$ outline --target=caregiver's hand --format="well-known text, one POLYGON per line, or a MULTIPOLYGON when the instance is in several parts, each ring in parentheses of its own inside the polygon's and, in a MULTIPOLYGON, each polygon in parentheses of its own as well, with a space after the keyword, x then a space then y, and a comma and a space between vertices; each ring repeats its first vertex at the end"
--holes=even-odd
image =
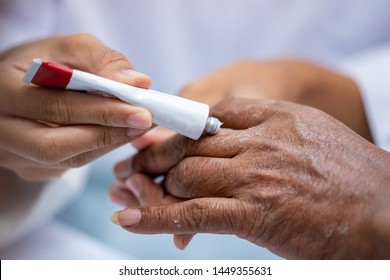
POLYGON ((136 233, 172 233, 187 236, 200 232, 232 234, 269 249, 279 255, 288 258, 383 258, 390 252, 390 238, 385 233, 390 226, 390 219, 387 206, 390 200, 390 154, 373 145, 330 116, 316 109, 287 102, 262 100, 239 100, 229 99, 219 104, 212 113, 230 129, 222 129, 216 136, 205 136, 196 142, 179 135, 153 145, 134 156, 128 164, 133 174, 127 182, 127 189, 122 188, 122 197, 132 204, 131 199, 138 198, 139 207, 129 208, 114 214, 112 220, 128 231, 136 233), (148 178, 159 175, 166 175, 163 188, 148 178))
POLYGON ((125 83, 141 87, 149 87, 151 83, 150 78, 135 71, 129 61, 119 53, 107 47, 94 36, 86 34, 75 34, 77 35, 53 37, 19 46, 0 54, 0 134, 0 167, 15 172, 22 178, 28 181, 44 181, 60 174, 68 168, 81 166, 146 132, 152 125, 152 116, 147 110, 124 103, 116 99, 96 96, 75 92, 40 88, 36 86, 23 84, 22 79, 33 58, 38 58, 59 63, 125 83))

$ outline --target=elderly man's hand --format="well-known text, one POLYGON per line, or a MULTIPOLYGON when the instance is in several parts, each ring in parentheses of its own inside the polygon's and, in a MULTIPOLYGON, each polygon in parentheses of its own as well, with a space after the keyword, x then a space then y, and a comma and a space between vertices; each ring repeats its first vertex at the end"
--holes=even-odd
POLYGON ((283 101, 257 100, 240 100, 228 99, 218 105, 212 113, 224 123, 224 128, 216 136, 206 136, 196 141, 177 135, 164 142, 159 142, 140 152, 129 161, 120 163, 129 167, 133 175, 122 188, 113 188, 112 195, 120 196, 129 205, 141 205, 118 212, 113 215, 113 220, 128 231, 136 233, 174 233, 185 244, 194 233, 211 233, 234 234, 287 258, 376 258, 383 257, 377 248, 377 241, 374 237, 372 221, 378 207, 390 199, 390 155, 362 138, 332 117, 316 109, 283 101), (149 178, 164 175, 165 179, 160 186, 149 178))

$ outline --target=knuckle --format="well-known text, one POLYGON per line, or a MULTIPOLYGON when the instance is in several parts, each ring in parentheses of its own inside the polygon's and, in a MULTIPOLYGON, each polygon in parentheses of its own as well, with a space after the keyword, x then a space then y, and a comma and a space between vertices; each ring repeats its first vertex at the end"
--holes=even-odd
POLYGON ((47 165, 52 165, 56 164, 61 161, 61 151, 60 147, 57 143, 56 139, 51 136, 47 134, 44 134, 32 142, 30 149, 30 153, 35 159, 37 161, 42 164, 47 165))
POLYGON ((100 106, 102 107, 97 108, 96 113, 96 117, 99 124, 102 125, 108 126, 112 124, 112 119, 114 119, 110 116, 110 112, 107 110, 107 106, 100 106))
POLYGON ((143 215, 143 220, 147 226, 156 227, 169 228, 170 230, 179 231, 179 232, 186 229, 189 229, 194 231, 209 232, 210 224, 208 214, 207 204, 198 201, 194 201, 189 205, 181 207, 174 206, 174 204, 166 207, 152 207, 149 211, 145 211, 143 215), (152 223, 148 221, 155 221, 152 223))
POLYGON ((174 151, 173 152, 183 157, 191 152, 191 148, 195 146, 196 144, 197 146, 196 141, 190 139, 182 135, 178 135, 174 137, 170 139, 172 139, 171 148, 170 152, 174 151))
POLYGON ((99 56, 95 57, 96 61, 95 65, 97 65, 98 69, 98 70, 102 71, 109 65, 115 63, 124 63, 129 64, 129 63, 123 54, 113 49, 109 48, 106 48, 99 56))
POLYGON ((97 144, 97 148, 102 148, 110 146, 114 144, 115 142, 115 137, 112 135, 111 130, 109 127, 102 127, 100 132, 97 138, 96 137, 97 144))
MULTIPOLYGON (((191 212, 190 210, 189 212, 187 208, 181 208, 180 211, 179 215, 182 219, 182 223, 186 225, 187 228, 201 229, 205 231, 209 231, 210 227, 213 223, 210 220, 210 211, 213 207, 211 209, 209 204, 204 201, 194 201, 191 205, 191 212)), ((173 216, 173 220, 175 219, 173 216)))
POLYGON ((193 174, 194 166, 189 165, 187 159, 182 160, 176 167, 170 170, 167 175, 164 183, 166 188, 168 192, 176 196, 183 197, 196 197, 197 193, 194 185, 195 181, 191 178, 194 178, 193 174))
POLYGON ((46 120, 57 124, 70 123, 71 119, 71 112, 69 107, 64 96, 60 95, 52 95, 52 96, 45 98, 42 102, 41 107, 40 105, 41 113, 45 118, 46 120))
POLYGON ((252 242, 258 242, 263 239, 264 239, 264 235, 267 231, 266 224, 266 215, 259 213, 264 213, 265 211, 261 206, 255 205, 251 203, 245 203, 237 205, 237 209, 235 212, 238 217, 241 217, 241 219, 232 219, 232 223, 236 229, 236 235, 241 238, 246 239, 252 242))
POLYGON ((65 45, 69 46, 70 47, 68 48, 73 50, 81 47, 82 48, 83 48, 90 45, 91 41, 96 41, 98 40, 96 36, 92 34, 88 33, 80 32, 81 33, 77 33, 70 35, 66 36, 65 45))

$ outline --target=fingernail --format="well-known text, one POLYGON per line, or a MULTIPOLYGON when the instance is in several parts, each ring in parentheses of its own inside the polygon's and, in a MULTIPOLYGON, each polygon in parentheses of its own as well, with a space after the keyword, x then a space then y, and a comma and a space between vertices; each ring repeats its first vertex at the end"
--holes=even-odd
POLYGON ((143 134, 147 132, 147 129, 130 128, 129 128, 127 132, 127 135, 130 136, 137 136, 143 134))
POLYGON ((137 199, 139 199, 141 194, 141 187, 138 181, 138 180, 133 177, 130 177, 126 182, 127 187, 129 188, 137 199))
POLYGON ((144 129, 150 128, 152 125, 152 119, 150 114, 145 112, 141 112, 139 113, 133 114, 128 117, 127 124, 133 128, 144 129))
POLYGON ((114 213, 111 217, 111 221, 116 224, 122 226, 132 226, 139 223, 142 217, 141 212, 139 209, 125 209, 127 210, 118 211, 114 213))
POLYGON ((119 222, 118 221, 118 214, 119 210, 118 212, 114 212, 111 217, 111 221, 115 224, 119 225, 120 226, 119 222))

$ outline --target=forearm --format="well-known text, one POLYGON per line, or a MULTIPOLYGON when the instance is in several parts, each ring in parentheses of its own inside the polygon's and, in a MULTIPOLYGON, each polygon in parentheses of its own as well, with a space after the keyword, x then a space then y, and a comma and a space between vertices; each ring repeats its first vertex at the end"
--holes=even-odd
POLYGON ((351 79, 338 73, 314 64, 300 60, 289 60, 285 62, 291 65, 296 73, 297 82, 301 88, 298 93, 295 102, 305 105, 311 106, 321 110, 331 115, 345 124, 363 137, 372 142, 372 138, 366 115, 362 98, 360 91, 356 83, 351 79))
POLYGON ((13 207, 24 203, 28 200, 33 200, 33 196, 38 196, 45 185, 45 183, 41 182, 27 182, 23 180, 14 172, 10 170, 6 169, 0 167, 0 176, 1 180, 0 193, 0 214, 2 217, 4 212, 9 212, 13 207))
POLYGON ((33 183, 24 181, 17 176, 15 172, 0 167, 0 179, 1 177, 0 193, 0 248, 15 239, 19 235, 21 234, 21 227, 25 219, 31 211, 44 190, 45 183, 33 183))
MULTIPOLYGON (((381 207, 381 209, 374 214, 371 223, 371 230, 372 236, 374 240, 374 243, 379 254, 383 256, 383 258, 390 259, 390 209, 387 205, 387 207, 381 207)), ((388 200, 387 203, 388 205, 388 200)))

